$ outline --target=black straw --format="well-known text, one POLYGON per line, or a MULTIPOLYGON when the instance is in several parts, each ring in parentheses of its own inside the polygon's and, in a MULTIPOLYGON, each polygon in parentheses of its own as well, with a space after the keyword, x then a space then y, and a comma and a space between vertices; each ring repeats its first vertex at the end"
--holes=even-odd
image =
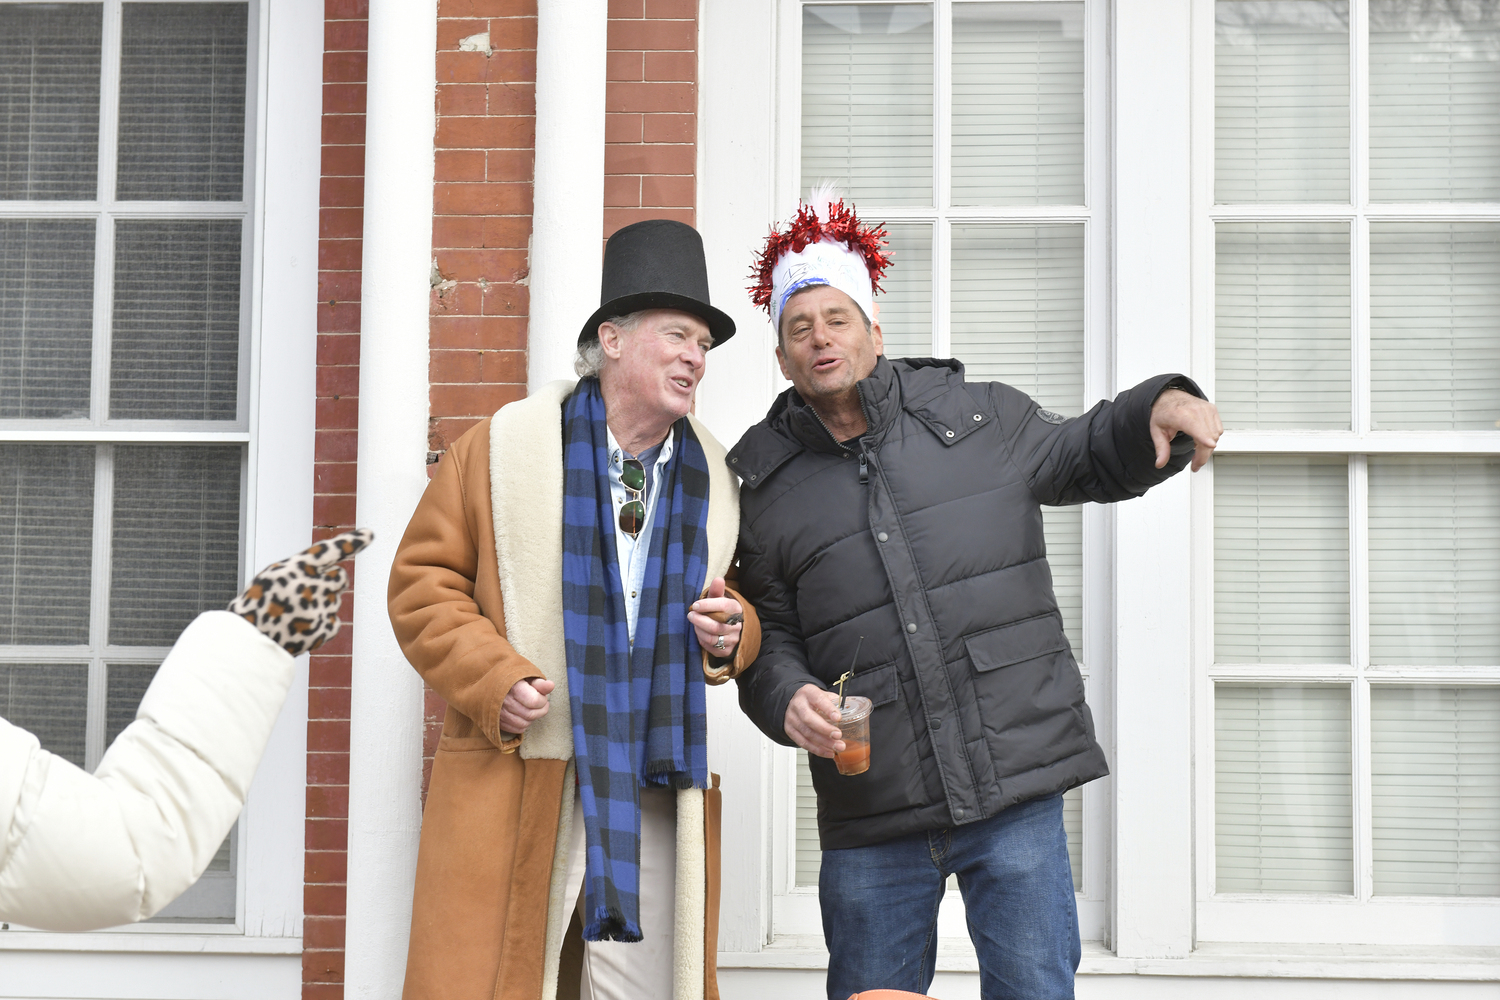
POLYGON ((850 668, 839 681, 840 695, 839 708, 841 712, 844 706, 846 697, 845 682, 852 679, 860 649, 864 636, 860 636, 852 659, 850 668))

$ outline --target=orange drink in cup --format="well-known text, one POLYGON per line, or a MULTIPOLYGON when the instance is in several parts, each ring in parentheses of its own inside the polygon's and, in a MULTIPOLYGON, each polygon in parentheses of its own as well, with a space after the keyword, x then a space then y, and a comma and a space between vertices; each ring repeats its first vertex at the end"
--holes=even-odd
POLYGON ((848 696, 841 707, 841 738, 846 748, 833 756, 839 773, 845 775, 858 775, 868 770, 870 762, 870 717, 873 707, 870 699, 858 696, 848 696))

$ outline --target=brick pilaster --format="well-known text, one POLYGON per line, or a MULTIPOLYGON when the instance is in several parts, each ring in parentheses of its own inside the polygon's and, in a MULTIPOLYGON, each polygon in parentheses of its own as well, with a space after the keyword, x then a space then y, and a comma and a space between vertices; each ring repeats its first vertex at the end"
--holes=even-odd
MULTIPOLYGON (((326 538, 354 525, 356 477, 368 0, 325 0, 325 30, 318 280, 314 539, 326 538)), ((337 637, 310 657, 304 895, 303 1000, 341 1000, 343 993, 349 755, 350 665, 352 598, 344 598, 345 624, 337 637)))

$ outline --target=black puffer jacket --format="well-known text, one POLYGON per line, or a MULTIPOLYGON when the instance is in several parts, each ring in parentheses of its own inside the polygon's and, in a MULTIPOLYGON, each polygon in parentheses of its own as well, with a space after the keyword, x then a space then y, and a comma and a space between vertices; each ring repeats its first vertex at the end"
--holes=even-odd
POLYGON ((728 455, 731 468, 742 478, 740 554, 742 591, 761 615, 763 638, 759 658, 738 680, 742 710, 773 740, 791 746, 782 725, 789 700, 807 682, 830 689, 864 638, 850 692, 873 700, 871 767, 863 776, 839 776, 830 760, 811 757, 823 849, 846 848, 986 818, 1017 802, 1059 792, 1107 774, 1077 667, 1064 634, 1046 559, 1040 506, 1135 498, 1185 467, 1194 449, 1190 437, 1179 435, 1168 467, 1157 470, 1149 430, 1150 407, 1164 389, 1175 386, 1202 395, 1181 375, 1156 377, 1070 420, 1040 409, 1025 393, 1000 383, 966 383, 958 361, 882 360, 858 388, 870 430, 844 448, 794 390, 786 391, 728 455))

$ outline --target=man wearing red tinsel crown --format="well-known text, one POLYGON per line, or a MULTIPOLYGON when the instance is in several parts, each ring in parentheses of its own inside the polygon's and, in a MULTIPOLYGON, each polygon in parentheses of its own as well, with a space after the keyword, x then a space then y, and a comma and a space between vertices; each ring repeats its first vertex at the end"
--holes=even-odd
POLYGON ((958 875, 986 998, 1070 999, 1081 949, 1062 812, 1062 793, 1108 772, 1056 601, 1045 551, 1041 506, 1125 501, 1210 456, 1222 430, 1216 410, 1189 378, 1160 374, 1071 419, 1042 409, 1023 392, 1000 382, 967 381, 958 360, 886 359, 873 299, 890 258, 882 251, 884 229, 860 223, 851 207, 825 196, 803 206, 786 232, 772 232, 753 272, 752 299, 771 315, 780 370, 793 384, 728 455, 741 481, 741 590, 760 612, 764 636, 758 659, 738 680, 741 709, 775 742, 808 750, 823 852, 819 886, 828 959, 829 1000, 880 987, 924 992, 935 975, 936 914, 948 875, 958 875), (867 771, 841 775, 832 758, 843 751, 837 681, 852 669, 843 692, 872 701, 867 771))

